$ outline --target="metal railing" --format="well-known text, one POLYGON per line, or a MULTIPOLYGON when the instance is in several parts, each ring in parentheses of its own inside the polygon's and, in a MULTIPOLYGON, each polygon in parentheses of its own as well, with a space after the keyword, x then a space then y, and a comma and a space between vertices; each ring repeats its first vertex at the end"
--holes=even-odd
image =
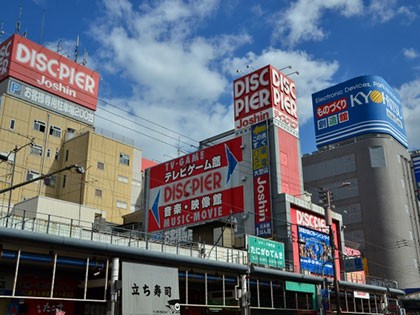
POLYGON ((211 245, 178 239, 172 240, 164 236, 160 237, 155 234, 150 234, 137 230, 133 230, 107 225, 102 228, 98 228, 98 224, 85 222, 81 222, 78 220, 31 211, 21 210, 20 215, 12 214, 0 216, 0 227, 22 230, 58 236, 74 238, 82 240, 106 243, 115 245, 132 247, 174 254, 232 263, 242 264, 246 265, 248 262, 248 255, 246 251, 232 248, 211 245))

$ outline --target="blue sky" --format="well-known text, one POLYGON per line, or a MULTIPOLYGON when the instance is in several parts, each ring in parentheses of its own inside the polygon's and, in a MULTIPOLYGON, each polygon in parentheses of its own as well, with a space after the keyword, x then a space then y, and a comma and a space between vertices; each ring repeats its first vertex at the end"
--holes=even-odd
POLYGON ((76 38, 80 37, 79 62, 85 49, 89 54, 86 66, 99 72, 101 77, 96 127, 134 140, 135 145, 142 149, 146 158, 163 161, 194 149, 201 140, 233 128, 232 84, 235 78, 255 68, 270 64, 278 68, 291 65, 293 71, 299 71, 299 75, 293 75, 297 88, 301 149, 302 155, 316 150, 312 111, 311 94, 334 84, 365 74, 379 75, 398 91, 402 100, 410 150, 420 149, 420 81, 420 3, 416 0, 298 0, 294 1, 274 0, 193 0, 189 1, 81 0, 66 1, 52 0, 8 0, 1 4, 0 21, 3 26, 2 41, 15 32, 21 2, 20 34, 26 32, 28 38, 56 50, 57 42, 61 41, 61 52, 73 58, 76 38))

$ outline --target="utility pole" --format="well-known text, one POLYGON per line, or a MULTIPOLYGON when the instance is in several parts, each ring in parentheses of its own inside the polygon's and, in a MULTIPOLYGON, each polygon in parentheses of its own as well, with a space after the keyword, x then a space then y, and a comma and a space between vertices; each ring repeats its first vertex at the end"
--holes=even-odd
MULTIPOLYGON (((34 139, 32 138, 29 142, 20 147, 19 148, 16 144, 15 147, 4 159, 2 157, 2 160, 8 160, 10 155, 13 153, 12 170, 11 175, 10 184, 9 188, 13 187, 14 181, 16 163, 17 161, 16 156, 18 152, 27 146, 33 147, 34 143, 34 139)), ((6 226, 8 226, 8 218, 10 215, 11 208, 12 192, 13 189, 7 189, 4 191, 9 191, 8 203, 7 210, 6 222, 6 226)))
POLYGON ((335 243, 335 237, 334 232, 332 228, 332 218, 333 196, 332 191, 328 189, 326 190, 321 188, 319 192, 320 197, 321 201, 323 201, 325 220, 329 230, 330 244, 332 251, 333 274, 334 282, 334 291, 336 299, 336 313, 341 315, 341 308, 340 293, 338 276, 336 262, 336 255, 337 249, 335 243))

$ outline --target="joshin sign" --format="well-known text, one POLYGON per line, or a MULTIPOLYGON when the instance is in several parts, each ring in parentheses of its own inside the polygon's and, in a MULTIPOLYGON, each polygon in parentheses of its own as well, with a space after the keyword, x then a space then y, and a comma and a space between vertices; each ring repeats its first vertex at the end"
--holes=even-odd
POLYGON ((242 159, 242 138, 239 137, 231 140, 156 166, 148 170, 150 182, 149 187, 148 210, 148 231, 150 232, 178 227, 221 218, 237 213, 243 212, 244 204, 243 184, 240 179, 238 166, 242 159))

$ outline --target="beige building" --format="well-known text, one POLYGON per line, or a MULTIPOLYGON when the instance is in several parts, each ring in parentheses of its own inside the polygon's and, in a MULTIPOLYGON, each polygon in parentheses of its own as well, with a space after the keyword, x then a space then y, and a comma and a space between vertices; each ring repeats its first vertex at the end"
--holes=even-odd
MULTIPOLYGON (((133 146, 96 133, 93 126, 93 111, 78 120, 76 115, 65 115, 56 109, 50 110, 38 102, 31 102, 30 97, 15 95, 11 92, 11 84, 20 84, 20 82, 12 79, 0 81, 0 158, 0 176, 1 182, 0 189, 4 189, 40 176, 54 172, 73 164, 81 166, 87 171, 82 175, 72 170, 60 172, 44 180, 36 181, 0 195, 0 209, 3 214, 10 212, 14 204, 40 195, 81 204, 105 211, 107 221, 119 224, 123 222, 122 216, 139 209, 142 175, 141 168, 142 152, 133 146)), ((73 108, 82 108, 75 103, 73 108)), ((40 94, 50 95, 39 90, 40 94)))

